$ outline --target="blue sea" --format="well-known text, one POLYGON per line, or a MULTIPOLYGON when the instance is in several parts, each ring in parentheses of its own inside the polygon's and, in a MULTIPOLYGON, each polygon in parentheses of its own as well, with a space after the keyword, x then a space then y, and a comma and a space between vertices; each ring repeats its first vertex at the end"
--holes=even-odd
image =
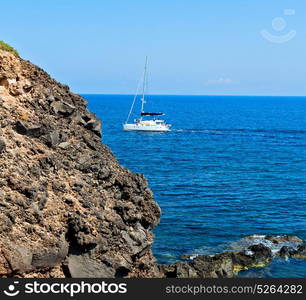
MULTIPOLYGON (((154 230, 155 240, 153 251, 159 262, 166 263, 178 260, 184 255, 195 253, 212 254, 230 249, 232 243, 249 234, 269 234, 273 235, 292 234, 306 240, 306 97, 183 96, 153 95, 147 97, 147 111, 165 111, 165 118, 172 126, 172 132, 158 133, 124 132, 121 126, 125 121, 133 99, 133 95, 83 95, 88 101, 88 107, 103 121, 103 142, 111 148, 120 163, 135 172, 145 174, 156 199, 162 210, 160 225, 154 230)), ((306 277, 306 260, 298 259, 276 259, 268 267, 241 272, 239 276, 252 277, 306 277)), ((137 113, 140 109, 139 100, 134 108, 137 113)))

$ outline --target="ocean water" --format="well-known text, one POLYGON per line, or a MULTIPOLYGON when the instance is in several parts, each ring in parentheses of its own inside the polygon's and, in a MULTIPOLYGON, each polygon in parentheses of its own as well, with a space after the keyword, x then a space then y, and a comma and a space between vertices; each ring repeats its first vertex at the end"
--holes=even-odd
MULTIPOLYGON (((103 142, 111 148, 121 164, 134 171, 145 175, 162 210, 161 222, 154 232, 156 236, 153 251, 159 262, 172 262, 192 253, 207 253, 211 254, 230 249, 232 243, 246 235, 255 234, 294 234, 306 240, 306 98, 300 97, 184 96, 164 96, 160 95, 148 96, 147 111, 162 111, 166 113, 165 119, 172 124, 172 131, 164 133, 123 132, 122 127, 133 99, 133 95, 83 95, 88 101, 88 107, 103 120, 103 142)), ((306 277, 306 261, 294 259, 287 260, 276 260, 265 268, 241 272, 240 276, 254 277, 306 277)), ((135 108, 137 113, 140 109, 139 100, 135 108)))

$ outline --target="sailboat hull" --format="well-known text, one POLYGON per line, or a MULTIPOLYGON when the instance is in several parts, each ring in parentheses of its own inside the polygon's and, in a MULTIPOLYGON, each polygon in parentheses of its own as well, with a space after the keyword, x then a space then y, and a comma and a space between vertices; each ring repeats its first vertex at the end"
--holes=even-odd
POLYGON ((123 126, 123 130, 126 131, 137 131, 156 132, 163 132, 170 131, 170 127, 164 124, 151 125, 135 124, 124 124, 123 126))

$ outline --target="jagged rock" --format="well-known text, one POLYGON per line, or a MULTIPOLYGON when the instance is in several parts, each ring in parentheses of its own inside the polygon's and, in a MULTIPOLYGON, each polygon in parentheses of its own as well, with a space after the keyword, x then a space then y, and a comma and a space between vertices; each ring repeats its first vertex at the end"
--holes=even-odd
POLYGON ((96 119, 93 119, 87 122, 85 127, 93 132, 100 137, 101 135, 101 125, 100 121, 96 119))
POLYGON ((71 254, 68 258, 68 267, 70 274, 72 278, 102 278, 115 277, 115 270, 109 266, 106 265, 102 262, 97 261, 89 257, 89 255, 75 255, 71 254))
POLYGON ((254 257, 255 261, 260 263, 260 261, 268 258, 268 259, 272 257, 272 253, 271 249, 266 246, 262 244, 257 244, 259 245, 253 245, 249 247, 248 246, 248 250, 252 253, 251 256, 254 257))
POLYGON ((257 244, 255 245, 249 246, 245 252, 245 250, 237 253, 233 253, 232 255, 233 263, 238 267, 236 268, 246 269, 255 266, 260 266, 265 265, 271 261, 272 257, 272 253, 271 249, 262 244, 257 244))
POLYGON ((64 150, 68 149, 70 145, 70 143, 68 142, 63 142, 59 144, 58 147, 64 150))
POLYGON ((68 251, 69 245, 65 240, 61 240, 57 248, 52 248, 45 251, 41 251, 35 252, 32 254, 32 258, 31 265, 35 268, 48 268, 53 267, 61 263, 65 258, 68 254, 68 251))
POLYGON ((0 270, 1 269, 5 270, 1 275, 11 276, 12 274, 28 272, 32 270, 33 268, 31 264, 32 258, 32 254, 30 250, 26 248, 8 241, 6 245, 1 247, 1 253, 2 259, 1 257, 0 262, 3 261, 6 263, 4 265, 0 266, 0 270))
POLYGON ((59 83, 38 67, 7 52, 0 50, 0 187, 0 276, 30 276, 35 273, 35 277, 59 276, 92 277, 154 276, 156 265, 151 249, 153 238, 151 230, 159 221, 160 209, 154 200, 145 179, 120 166, 109 148, 101 143, 101 122, 85 108, 87 103, 81 96, 71 93, 68 87, 59 83), (119 209, 123 201, 130 211, 119 209))
POLYGON ((191 265, 196 269, 199 275, 199 277, 206 278, 216 278, 220 277, 222 278, 233 277, 233 262, 231 258, 225 253, 226 254, 222 254, 213 256, 200 256, 195 258, 191 265))
POLYGON ((280 249, 279 254, 279 256, 284 257, 293 256, 298 254, 299 253, 298 249, 295 249, 291 247, 285 246, 284 246, 280 249))
POLYGON ((70 115, 75 111, 75 107, 72 105, 66 102, 58 101, 54 101, 50 106, 56 114, 57 113, 61 114, 66 117, 70 115))
POLYGON ((14 96, 18 96, 23 94, 23 90, 19 87, 14 87, 10 88, 10 95, 14 96))
POLYGON ((51 102, 55 101, 55 98, 53 94, 49 94, 46 99, 48 103, 53 103, 51 102))
POLYGON ((197 272, 190 264, 183 262, 177 262, 177 263, 167 266, 160 266, 160 271, 159 269, 160 274, 164 274, 159 277, 174 278, 195 278, 199 277, 197 272))
POLYGON ((42 139, 45 143, 47 145, 50 147, 53 147, 60 143, 60 135, 58 130, 55 130, 51 132, 42 137, 42 139))
POLYGON ((0 139, 0 153, 5 150, 6 146, 5 141, 2 139, 0 139))
POLYGON ((81 125, 86 126, 86 122, 82 117, 80 113, 81 112, 76 111, 75 110, 71 116, 71 119, 77 124, 81 125))
POLYGON ((8 88, 10 83, 9 82, 8 78, 4 77, 2 77, 3 75, 0 77, 0 86, 7 88, 8 88))
POLYGON ((110 171, 106 166, 102 166, 98 172, 98 179, 102 180, 107 179, 110 175, 111 172, 110 171))
POLYGON ((294 257, 302 258, 306 259, 306 246, 304 245, 300 245, 297 249, 297 253, 295 253, 291 256, 294 257))
POLYGON ((32 90, 33 86, 28 84, 25 84, 23 87, 24 92, 28 93, 29 92, 32 90))
POLYGON ((39 137, 45 133, 45 129, 41 126, 35 126, 29 127, 26 125, 21 121, 17 121, 16 125, 15 123, 15 128, 16 132, 22 135, 26 135, 30 137, 39 137))
POLYGON ((303 240, 302 240, 296 236, 290 235, 275 236, 265 235, 249 235, 251 236, 247 236, 240 240, 232 244, 232 248, 236 250, 246 250, 248 247, 258 245, 263 245, 271 250, 273 256, 278 255, 282 247, 286 247, 294 249, 297 249, 298 247, 303 245, 303 240))

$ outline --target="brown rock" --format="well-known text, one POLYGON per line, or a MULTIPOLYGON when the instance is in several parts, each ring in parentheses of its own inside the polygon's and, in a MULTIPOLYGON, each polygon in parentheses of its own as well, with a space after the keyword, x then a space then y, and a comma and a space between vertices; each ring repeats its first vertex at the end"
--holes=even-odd
POLYGON ((40 277, 57 276, 94 277, 153 276, 156 265, 150 248, 153 241, 151 230, 159 222, 160 210, 147 186, 145 179, 120 166, 109 148, 101 144, 101 123, 96 116, 87 110, 85 100, 78 95, 72 93, 67 86, 60 84, 38 67, 7 52, 0 50, 0 134, 0 175, 1 189, 0 222, 2 229, 0 233, 0 276, 31 276, 40 277))
POLYGON ((4 151, 6 147, 5 141, 4 140, 0 138, 0 153, 4 151))

